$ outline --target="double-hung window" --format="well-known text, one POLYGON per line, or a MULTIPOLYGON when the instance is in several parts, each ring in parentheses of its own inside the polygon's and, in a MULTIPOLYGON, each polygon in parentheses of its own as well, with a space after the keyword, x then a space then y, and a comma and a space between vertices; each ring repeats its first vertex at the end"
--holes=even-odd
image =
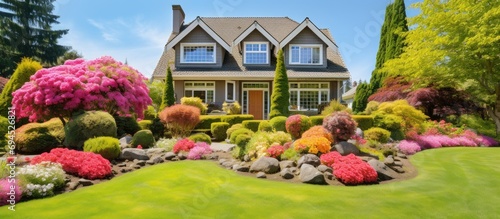
POLYGON ((297 44, 293 44, 291 45, 290 46, 290 64, 301 65, 319 65, 323 64, 323 49, 321 44, 303 44, 299 45, 297 44))
POLYGON ((330 94, 329 93, 329 82, 293 82, 289 84, 290 88, 289 87, 290 93, 290 110, 317 110, 319 104, 328 102, 330 94))
POLYGON ((215 43, 182 43, 181 45, 181 49, 180 53, 181 57, 181 63, 215 63, 216 61, 215 43))
POLYGON ((210 103, 214 102, 215 86, 215 82, 213 81, 186 81, 184 84, 184 96, 187 97, 198 97, 205 103, 210 103))
POLYGON ((268 43, 264 42, 245 42, 244 45, 244 63, 247 64, 268 64, 269 62, 269 47, 268 43))

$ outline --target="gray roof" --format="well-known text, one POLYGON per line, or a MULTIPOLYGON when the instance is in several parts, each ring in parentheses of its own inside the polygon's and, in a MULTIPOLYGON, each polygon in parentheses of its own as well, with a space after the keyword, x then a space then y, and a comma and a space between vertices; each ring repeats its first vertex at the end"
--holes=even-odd
MULTIPOLYGON (((187 69, 176 69, 174 64, 175 54, 174 48, 164 51, 153 73, 153 78, 164 78, 166 74, 167 65, 170 65, 174 79, 208 77, 213 78, 217 77, 226 78, 265 78, 272 79, 274 76, 274 70, 276 61, 274 55, 271 61, 272 65, 267 67, 247 67, 242 64, 242 56, 235 46, 232 52, 226 52, 222 68, 216 69, 195 69, 191 68, 187 69)), ((233 41, 255 22, 256 22, 270 34, 275 39, 280 42, 291 33, 294 29, 298 27, 299 23, 287 17, 201 17, 200 19, 216 33, 218 34, 220 38, 230 45, 232 45, 233 41)), ((327 47, 327 68, 318 69, 308 68, 301 69, 297 68, 288 70, 288 78, 293 79, 315 78, 348 79, 350 75, 337 49, 327 47)), ((327 29, 319 29, 333 42, 335 42, 329 30, 327 29)), ((171 34, 167 43, 173 40, 178 34, 171 34)), ((181 32, 191 23, 181 26, 181 32)))
POLYGON ((354 99, 355 94, 356 92, 357 86, 356 86, 354 87, 353 87, 342 95, 342 98, 343 100, 354 99))

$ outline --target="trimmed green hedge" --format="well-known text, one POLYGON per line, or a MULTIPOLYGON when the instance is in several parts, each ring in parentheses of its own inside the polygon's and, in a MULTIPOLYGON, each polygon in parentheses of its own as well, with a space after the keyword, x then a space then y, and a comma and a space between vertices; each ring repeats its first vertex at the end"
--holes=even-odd
POLYGON ((374 125, 374 117, 369 115, 352 115, 352 118, 358 123, 358 127, 362 130, 364 131, 369 129, 373 127, 374 125))
POLYGON ((268 120, 264 120, 261 122, 260 123, 258 127, 258 131, 268 132, 272 132, 273 131, 273 127, 271 125, 268 120))
POLYGON ((275 117, 270 120, 269 121, 270 124, 275 131, 282 131, 286 132, 286 121, 287 117, 283 116, 278 116, 276 117, 275 117))
POLYGON ((195 128, 196 129, 211 129, 211 124, 217 122, 221 122, 222 117, 226 115, 201 115, 200 117, 200 121, 195 128))
POLYGON ((311 121, 312 125, 312 126, 321 125, 323 124, 323 119, 324 121, 325 116, 317 115, 319 116, 313 116, 309 117, 311 121))
POLYGON ((230 142, 234 144, 235 142, 236 144, 236 138, 240 135, 247 135, 251 136, 255 133, 251 130, 246 128, 242 128, 237 130, 236 130, 231 133, 230 138, 230 142))
POLYGON ((85 141, 84 144, 83 150, 86 152, 90 152, 94 153, 99 154, 103 157, 109 160, 113 160, 119 157, 121 152, 120 143, 118 139, 116 138, 105 136, 100 136, 102 137, 91 138, 85 141))
POLYGON ((229 123, 225 122, 216 122, 211 124, 211 132, 216 141, 222 141, 226 139, 227 137, 226 131, 227 133, 227 131, 230 127, 229 123))
POLYGON ((221 118, 221 122, 226 122, 230 124, 230 126, 234 125, 235 124, 241 123, 246 120, 253 120, 254 118, 254 116, 252 115, 246 114, 243 114, 239 115, 225 115, 221 118))
POLYGON ((153 134, 150 130, 140 130, 133 135, 132 139, 131 144, 134 148, 138 146, 138 145, 142 145, 140 146, 145 149, 150 148, 154 146, 155 140, 153 134))
POLYGON ((251 130, 254 132, 257 132, 259 130, 259 126, 262 121, 267 121, 265 120, 246 120, 242 122, 243 127, 251 130))
POLYGON ((371 140, 376 141, 382 143, 387 143, 391 135, 391 132, 385 129, 376 127, 374 127, 369 129, 364 132, 364 138, 367 140, 371 140))

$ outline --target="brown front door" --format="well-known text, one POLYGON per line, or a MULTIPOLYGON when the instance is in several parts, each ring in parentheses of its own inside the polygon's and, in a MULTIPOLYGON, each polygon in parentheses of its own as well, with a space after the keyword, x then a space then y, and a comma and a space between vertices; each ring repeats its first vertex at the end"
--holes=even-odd
POLYGON ((250 114, 254 115, 254 119, 257 120, 262 120, 263 118, 263 91, 261 90, 251 90, 249 91, 248 110, 249 114, 250 114))

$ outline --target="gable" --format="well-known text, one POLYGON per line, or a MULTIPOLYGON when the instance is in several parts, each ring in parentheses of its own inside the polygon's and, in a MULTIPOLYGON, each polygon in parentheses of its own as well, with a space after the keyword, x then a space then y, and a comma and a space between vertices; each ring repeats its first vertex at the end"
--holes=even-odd
MULTIPOLYGON (((289 42, 289 44, 324 44, 324 43, 310 28, 306 27, 289 42)), ((282 45, 285 46, 287 45, 282 45)))
POLYGON ((179 42, 182 43, 193 42, 200 43, 214 43, 217 41, 207 33, 200 27, 198 27, 200 26, 196 27, 179 42))

